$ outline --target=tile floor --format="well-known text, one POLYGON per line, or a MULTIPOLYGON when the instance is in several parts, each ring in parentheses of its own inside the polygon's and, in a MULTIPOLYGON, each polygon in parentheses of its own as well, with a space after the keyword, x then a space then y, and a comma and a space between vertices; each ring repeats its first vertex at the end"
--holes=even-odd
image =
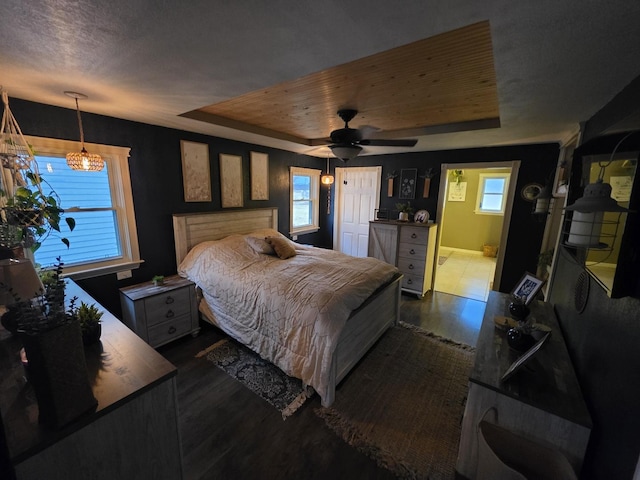
POLYGON ((439 261, 436 271, 435 291, 446 293, 475 300, 486 301, 493 281, 496 263, 496 258, 483 256, 481 252, 452 249, 445 247, 440 247, 437 257, 447 257, 442 266, 439 261))

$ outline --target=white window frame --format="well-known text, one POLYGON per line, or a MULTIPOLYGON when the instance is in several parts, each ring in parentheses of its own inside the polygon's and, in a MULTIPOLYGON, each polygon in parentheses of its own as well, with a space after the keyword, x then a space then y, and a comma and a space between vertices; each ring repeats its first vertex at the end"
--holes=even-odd
POLYGON ((321 170, 290 166, 290 235, 294 235, 312 233, 319 230, 319 189, 321 170), (293 206, 294 202, 293 197, 293 179, 294 175, 303 176, 309 176, 311 180, 310 189, 310 200, 312 204, 312 224, 294 228, 293 223, 293 206))
POLYGON ((497 215, 504 216, 505 209, 508 190, 509 189, 510 173, 480 173, 479 175, 478 190, 476 204, 476 208, 473 213, 483 215, 497 215), (502 203, 500 211, 490 210, 486 210, 481 207, 482 200, 484 196, 484 190, 486 179, 505 179, 502 195, 502 203))
MULTIPOLYGON (((78 265, 64 265, 64 276, 76 280, 129 270, 136 268, 143 262, 140 258, 131 184, 128 161, 130 148, 96 144, 85 143, 85 148, 92 153, 98 153, 108 165, 109 183, 113 205, 118 220, 117 229, 120 245, 121 256, 117 258, 85 263, 78 265)), ((32 145, 38 157, 65 157, 69 151, 79 151, 82 147, 80 142, 62 140, 49 138, 24 136, 28 143, 32 145)), ((72 213, 74 209, 65 209, 66 212, 72 213)))

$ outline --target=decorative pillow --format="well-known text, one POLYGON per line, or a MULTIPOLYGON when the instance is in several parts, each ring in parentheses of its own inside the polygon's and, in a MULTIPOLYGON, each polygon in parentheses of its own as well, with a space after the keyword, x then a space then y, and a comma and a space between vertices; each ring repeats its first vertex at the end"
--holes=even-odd
POLYGON ((244 238, 247 243, 252 249, 258 253, 270 255, 275 255, 275 252, 271 245, 267 242, 265 238, 260 238, 249 236, 244 238))
POLYGON ((279 237, 266 237, 265 239, 268 244, 274 249, 277 256, 281 259, 286 259, 292 257, 296 255, 295 249, 292 243, 287 238, 279 237))

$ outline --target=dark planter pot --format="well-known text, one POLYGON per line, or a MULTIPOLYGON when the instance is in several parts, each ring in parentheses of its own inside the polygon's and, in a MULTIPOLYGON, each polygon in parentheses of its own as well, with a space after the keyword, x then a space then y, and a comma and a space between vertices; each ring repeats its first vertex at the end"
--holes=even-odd
POLYGON ((101 322, 95 325, 87 328, 82 329, 82 336, 83 344, 86 346, 94 344, 98 342, 101 336, 101 322))
POLYGON ((97 403, 89 382, 80 326, 77 322, 72 322, 36 335, 21 334, 28 363, 28 378, 33 387, 38 402, 40 423, 55 429, 60 428, 87 412, 95 410, 97 403))

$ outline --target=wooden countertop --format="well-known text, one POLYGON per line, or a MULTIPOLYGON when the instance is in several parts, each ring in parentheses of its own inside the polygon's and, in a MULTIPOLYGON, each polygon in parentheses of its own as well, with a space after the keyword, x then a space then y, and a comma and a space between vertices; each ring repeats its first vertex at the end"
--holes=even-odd
POLYGON ((592 428, 592 421, 584 400, 564 339, 551 304, 534 300, 529 306, 531 312, 527 320, 551 327, 551 335, 542 347, 515 375, 505 382, 499 381, 509 367, 521 354, 510 348, 507 342, 506 332, 495 328, 494 316, 509 316, 508 305, 512 297, 507 294, 491 291, 489 296, 476 348, 476 360, 469 380, 545 411, 589 428, 592 428))
POLYGON ((87 425, 177 374, 177 369, 100 305, 74 282, 69 280, 66 291, 66 299, 78 296, 78 304, 82 301, 89 304, 95 304, 103 312, 101 341, 85 349, 90 382, 98 404, 96 412, 85 415, 59 431, 48 430, 38 424, 38 407, 32 387, 24 378, 24 372, 19 355, 22 345, 19 339, 0 326, 0 408, 12 463, 16 464, 87 425))

